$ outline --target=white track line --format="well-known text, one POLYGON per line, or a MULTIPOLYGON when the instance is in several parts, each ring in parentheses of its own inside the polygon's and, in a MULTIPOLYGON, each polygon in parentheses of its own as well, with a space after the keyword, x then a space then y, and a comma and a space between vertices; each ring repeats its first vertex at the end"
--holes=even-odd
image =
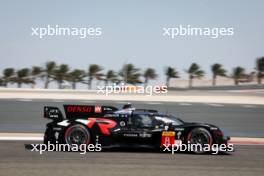
POLYGON ((80 101, 83 103, 95 103, 95 101, 91 101, 88 100, 84 101, 80 101))
POLYGON ((41 133, 0 133, 0 140, 7 141, 42 141, 43 139, 43 134, 41 133))
POLYGON ((255 108, 257 106, 251 105, 242 105, 242 107, 247 108, 255 108))
POLYGON ((0 142, 1 140, 4 141, 42 141, 43 139, 43 137, 38 137, 24 136, 9 136, 11 137, 5 136, 1 136, 0 138, 0 142))
POLYGON ((32 99, 18 99, 18 101, 28 102, 33 101, 32 99))
POLYGON ((185 103, 179 103, 180 106, 191 106, 193 104, 185 103))
POLYGON ((231 140, 228 142, 235 145, 264 145, 264 138, 255 138, 239 137, 231 137, 231 140))
POLYGON ((156 105, 161 104, 163 103, 157 102, 145 102, 145 104, 156 105))
POLYGON ((59 102, 64 102, 64 100, 53 100, 53 102, 56 102, 61 103, 59 102))
POLYGON ((128 102, 118 101, 115 103, 120 104, 128 104, 128 102))
POLYGON ((255 145, 260 146, 264 146, 264 144, 248 144, 244 143, 246 144, 243 143, 239 144, 233 143, 235 147, 236 146, 257 146, 255 145))
POLYGON ((213 103, 207 103, 207 105, 215 107, 223 107, 225 105, 213 103))

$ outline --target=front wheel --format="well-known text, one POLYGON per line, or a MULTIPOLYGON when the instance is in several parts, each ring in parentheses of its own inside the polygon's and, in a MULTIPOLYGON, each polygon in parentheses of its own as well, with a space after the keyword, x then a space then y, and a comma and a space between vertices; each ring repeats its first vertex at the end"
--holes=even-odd
POLYGON ((190 144, 194 144, 193 146, 195 147, 193 151, 191 151, 197 154, 202 154, 208 152, 210 152, 213 140, 212 136, 209 131, 204 128, 195 128, 189 133, 188 137, 188 141, 190 144))

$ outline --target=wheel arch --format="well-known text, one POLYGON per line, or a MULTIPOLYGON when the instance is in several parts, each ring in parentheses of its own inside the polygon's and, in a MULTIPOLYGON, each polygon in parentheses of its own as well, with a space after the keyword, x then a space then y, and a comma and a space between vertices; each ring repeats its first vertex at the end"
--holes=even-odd
POLYGON ((64 143, 66 143, 65 138, 66 133, 69 128, 76 125, 80 125, 86 129, 89 133, 91 138, 90 141, 91 145, 92 144, 95 142, 95 138, 94 131, 90 128, 88 127, 87 122, 86 124, 84 120, 83 122, 83 119, 78 120, 77 118, 75 121, 70 122, 70 123, 67 127, 66 126, 63 130, 60 135, 60 141, 64 143))

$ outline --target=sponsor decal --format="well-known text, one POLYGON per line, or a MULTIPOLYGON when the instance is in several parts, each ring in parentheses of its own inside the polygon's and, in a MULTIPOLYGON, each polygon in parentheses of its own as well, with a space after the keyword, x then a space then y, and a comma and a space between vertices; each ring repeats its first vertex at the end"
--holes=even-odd
POLYGON ((103 118, 90 118, 89 117, 87 126, 90 128, 92 128, 95 123, 97 123, 99 127, 101 132, 105 135, 110 135, 110 131, 108 131, 116 126, 116 122, 112 120, 103 118))
POLYGON ((210 127, 210 130, 218 130, 218 128, 216 127, 210 127))
POLYGON ((173 131, 165 131, 163 132, 162 133, 161 146, 165 145, 168 146, 173 145, 175 142, 175 132, 173 131))
POLYGON ((138 137, 138 134, 134 133, 124 133, 123 136, 128 137, 138 137))
POLYGON ((56 108, 50 108, 50 109, 46 107, 44 113, 44 117, 49 118, 58 119, 59 117, 59 110, 56 108))
POLYGON ((152 134, 150 134, 145 132, 138 135, 143 138, 148 138, 152 137, 152 134))
POLYGON ((56 131, 61 131, 63 129, 60 127, 54 127, 53 130, 56 131))
POLYGON ((73 112, 80 113, 88 113, 93 112, 93 107, 91 106, 67 106, 67 112, 70 113, 75 113, 73 112))
POLYGON ((100 106, 95 106, 95 113, 101 113, 102 111, 102 107, 100 106))
POLYGON ((175 130, 176 131, 184 131, 184 128, 180 128, 176 127, 175 130))

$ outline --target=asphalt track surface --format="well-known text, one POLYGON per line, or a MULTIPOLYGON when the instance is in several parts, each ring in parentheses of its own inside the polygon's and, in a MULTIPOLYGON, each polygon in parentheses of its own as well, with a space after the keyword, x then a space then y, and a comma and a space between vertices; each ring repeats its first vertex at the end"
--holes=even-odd
MULTIPOLYGON (((183 175, 187 176, 206 175, 213 175, 218 176, 222 175, 245 176, 253 175, 264 176, 264 145, 245 145, 235 146, 236 151, 225 155, 197 155, 185 153, 178 153, 174 154, 145 150, 109 150, 102 152, 90 152, 82 156, 77 152, 46 152, 41 155, 37 152, 33 152, 25 148, 25 144, 37 143, 42 141, 0 141, 0 176, 20 175, 25 176, 38 175, 42 176, 53 175, 59 176, 78 175, 94 175, 99 176, 118 175, 122 176, 139 175, 151 176, 172 175, 183 175)), ((215 124, 223 128, 225 132, 232 136, 249 137, 264 137, 264 106, 257 105, 221 104, 187 103, 151 102, 132 102, 136 107, 156 109, 174 114, 187 121, 205 122, 215 124)), ((97 104, 112 105, 121 107, 125 102, 118 102, 110 101, 106 102, 96 101, 36 100, 23 99, 15 99, 11 100, 0 100, 0 132, 35 132, 42 133, 48 120, 42 117, 42 110, 44 105, 57 106, 62 107, 63 103, 70 104, 97 104)))
POLYGON ((38 152, 25 149, 24 145, 31 143, 24 141, 0 141, 0 154, 1 158, 0 163, 0 175, 7 176, 13 175, 26 176, 36 175, 43 176, 51 175, 62 176, 76 176, 80 175, 103 176, 123 176, 142 175, 147 176, 176 175, 195 176, 200 175, 221 176, 225 175, 240 176, 263 176, 264 170, 264 146, 237 146, 234 153, 223 155, 197 155, 185 153, 178 153, 174 154, 150 151, 118 151, 96 152, 90 152, 82 155, 77 152, 47 152, 41 155, 38 152))
MULTIPOLYGON (((238 137, 264 137, 264 105, 228 104, 217 104, 195 103, 154 102, 130 102, 135 106, 141 108, 157 109, 157 110, 174 114, 185 121, 196 122, 202 122, 214 124, 222 128, 227 135, 238 137)), ((54 100, 41 100, 19 99, 14 99, 6 100, 2 99, 0 102, 0 132, 35 132, 40 133, 44 132, 45 126, 49 119, 43 119, 43 109, 44 105, 55 106, 62 108, 62 104, 92 104, 111 105, 119 107, 128 102, 102 101, 92 101, 94 100, 80 101, 54 100)))

